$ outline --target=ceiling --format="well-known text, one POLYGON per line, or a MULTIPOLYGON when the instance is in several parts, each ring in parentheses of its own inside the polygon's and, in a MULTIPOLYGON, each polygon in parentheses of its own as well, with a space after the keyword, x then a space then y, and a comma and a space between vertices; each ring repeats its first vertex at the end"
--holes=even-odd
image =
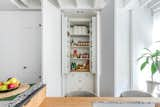
MULTIPOLYGON (((64 9, 76 9, 74 8, 79 9, 98 9, 102 8, 106 5, 109 0, 48 0, 51 2, 56 6, 59 8, 64 9)), ((137 4, 137 1, 141 7, 147 7, 152 9, 154 13, 159 12, 160 12, 160 0, 122 0, 125 7, 126 6, 132 6, 136 4, 137 4)), ((13 2, 10 2, 14 0, 0 0, 0 10, 11 9, 19 9, 13 2)), ((20 0, 22 1, 30 3, 30 5, 28 5, 33 7, 32 4, 36 4, 36 2, 39 6, 40 4, 40 0, 20 0), (38 3, 39 1, 39 5, 38 3)), ((27 7, 29 8, 31 7, 27 7)))
MULTIPOLYGON (((55 6, 61 9, 99 9, 104 8, 104 7, 107 3, 107 2, 111 0, 47 0, 51 2, 55 5, 55 6)), ((39 10, 41 6, 41 2, 40 1, 42 0, 0 0, 0 10, 17 9, 34 9, 37 8, 35 9, 39 8, 39 10), (26 5, 23 5, 24 4, 26 5)))
POLYGON ((40 9, 41 7, 41 2, 40 1, 42 0, 0 0, 0 10, 13 10, 17 9, 15 10, 20 9, 40 9), (25 6, 22 5, 23 3, 24 5, 25 6))
MULTIPOLYGON (((106 5, 109 0, 48 0, 51 2, 56 6, 61 9, 100 9, 102 8, 106 5)), ((30 9, 34 7, 34 6, 31 5, 36 5, 34 4, 39 3, 38 5, 40 5, 40 1, 41 0, 0 0, 0 10, 4 10, 8 9, 6 10, 19 9, 30 9), (30 3, 26 5, 30 7, 27 7, 27 8, 19 6, 20 5, 15 5, 15 2, 13 1, 21 1, 26 4, 26 3, 30 3)), ((40 9, 40 6, 39 7, 40 9)))
POLYGON ((12 3, 10 0, 0 0, 0 10, 13 9, 19 9, 13 4, 12 3))
POLYGON ((61 9, 99 9, 104 8, 105 4, 106 5, 109 0, 48 0, 51 2, 56 6, 61 9))
POLYGON ((141 7, 146 7, 152 9, 153 13, 155 13, 160 12, 160 0, 123 0, 123 4, 125 4, 125 6, 131 5, 132 3, 132 6, 135 5, 133 6, 138 5, 141 7))
POLYGON ((160 0, 149 0, 151 1, 148 0, 148 3, 146 5, 147 7, 152 9, 153 11, 153 12, 157 13, 155 12, 160 12, 160 0))

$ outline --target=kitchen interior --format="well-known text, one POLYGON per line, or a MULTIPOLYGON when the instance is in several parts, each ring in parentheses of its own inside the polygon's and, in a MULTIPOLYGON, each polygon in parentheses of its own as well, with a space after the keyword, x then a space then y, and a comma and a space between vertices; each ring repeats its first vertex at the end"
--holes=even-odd
POLYGON ((150 73, 145 72, 150 70, 150 68, 144 69, 147 71, 141 72, 140 69, 140 65, 137 61, 144 48, 150 48, 155 42, 159 40, 158 36, 155 36, 159 34, 156 26, 158 26, 158 21, 160 10, 160 4, 159 0, 41 0, 4 0, 0 2, 0 30, 0 50, 2 50, 0 54, 1 63, 0 65, 1 69, 0 82, 3 87, 8 85, 8 89, 3 88, 0 97, 0 106, 7 107, 33 107, 49 107, 53 106, 66 107, 70 107, 74 105, 76 107, 129 107, 159 107, 159 85, 158 72, 156 72, 154 77, 156 88, 148 85, 146 81, 150 81, 152 83, 150 73), (13 97, 1 98, 1 96, 11 96, 13 97), (152 34, 154 30, 154 35, 152 34))

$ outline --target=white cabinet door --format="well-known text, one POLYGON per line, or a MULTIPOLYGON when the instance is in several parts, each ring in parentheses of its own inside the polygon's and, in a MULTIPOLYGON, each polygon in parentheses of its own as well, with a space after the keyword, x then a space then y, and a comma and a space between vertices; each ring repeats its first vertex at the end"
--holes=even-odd
POLYGON ((62 73, 65 74, 69 73, 70 68, 70 64, 69 55, 70 55, 69 53, 69 49, 70 45, 69 47, 70 43, 69 45, 70 41, 68 35, 68 18, 66 16, 62 15, 62 73))
POLYGON ((92 27, 91 32, 92 32, 91 35, 91 41, 90 39, 91 43, 91 47, 90 52, 91 58, 90 65, 90 69, 92 73, 96 73, 97 71, 97 18, 96 17, 92 17, 92 23, 91 27, 92 25, 91 29, 92 27))

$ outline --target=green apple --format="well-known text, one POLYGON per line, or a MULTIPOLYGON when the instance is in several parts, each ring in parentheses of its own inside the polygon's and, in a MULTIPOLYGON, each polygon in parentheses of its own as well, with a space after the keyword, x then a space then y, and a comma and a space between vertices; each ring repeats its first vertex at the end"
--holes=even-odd
POLYGON ((10 83, 10 81, 7 81, 2 83, 5 85, 11 84, 10 83))
POLYGON ((11 78, 7 81, 14 84, 18 82, 19 81, 15 78, 11 78))
POLYGON ((4 91, 8 90, 8 86, 7 85, 3 85, 1 86, 0 87, 0 91, 4 91))

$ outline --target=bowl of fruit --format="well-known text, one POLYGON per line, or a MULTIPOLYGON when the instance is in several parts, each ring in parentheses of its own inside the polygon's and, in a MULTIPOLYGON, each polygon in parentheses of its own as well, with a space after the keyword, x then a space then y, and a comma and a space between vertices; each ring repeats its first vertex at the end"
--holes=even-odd
POLYGON ((15 78, 8 78, 8 80, 4 82, 0 82, 0 93, 4 92, 8 92, 16 89, 19 88, 20 84, 20 81, 15 78))

